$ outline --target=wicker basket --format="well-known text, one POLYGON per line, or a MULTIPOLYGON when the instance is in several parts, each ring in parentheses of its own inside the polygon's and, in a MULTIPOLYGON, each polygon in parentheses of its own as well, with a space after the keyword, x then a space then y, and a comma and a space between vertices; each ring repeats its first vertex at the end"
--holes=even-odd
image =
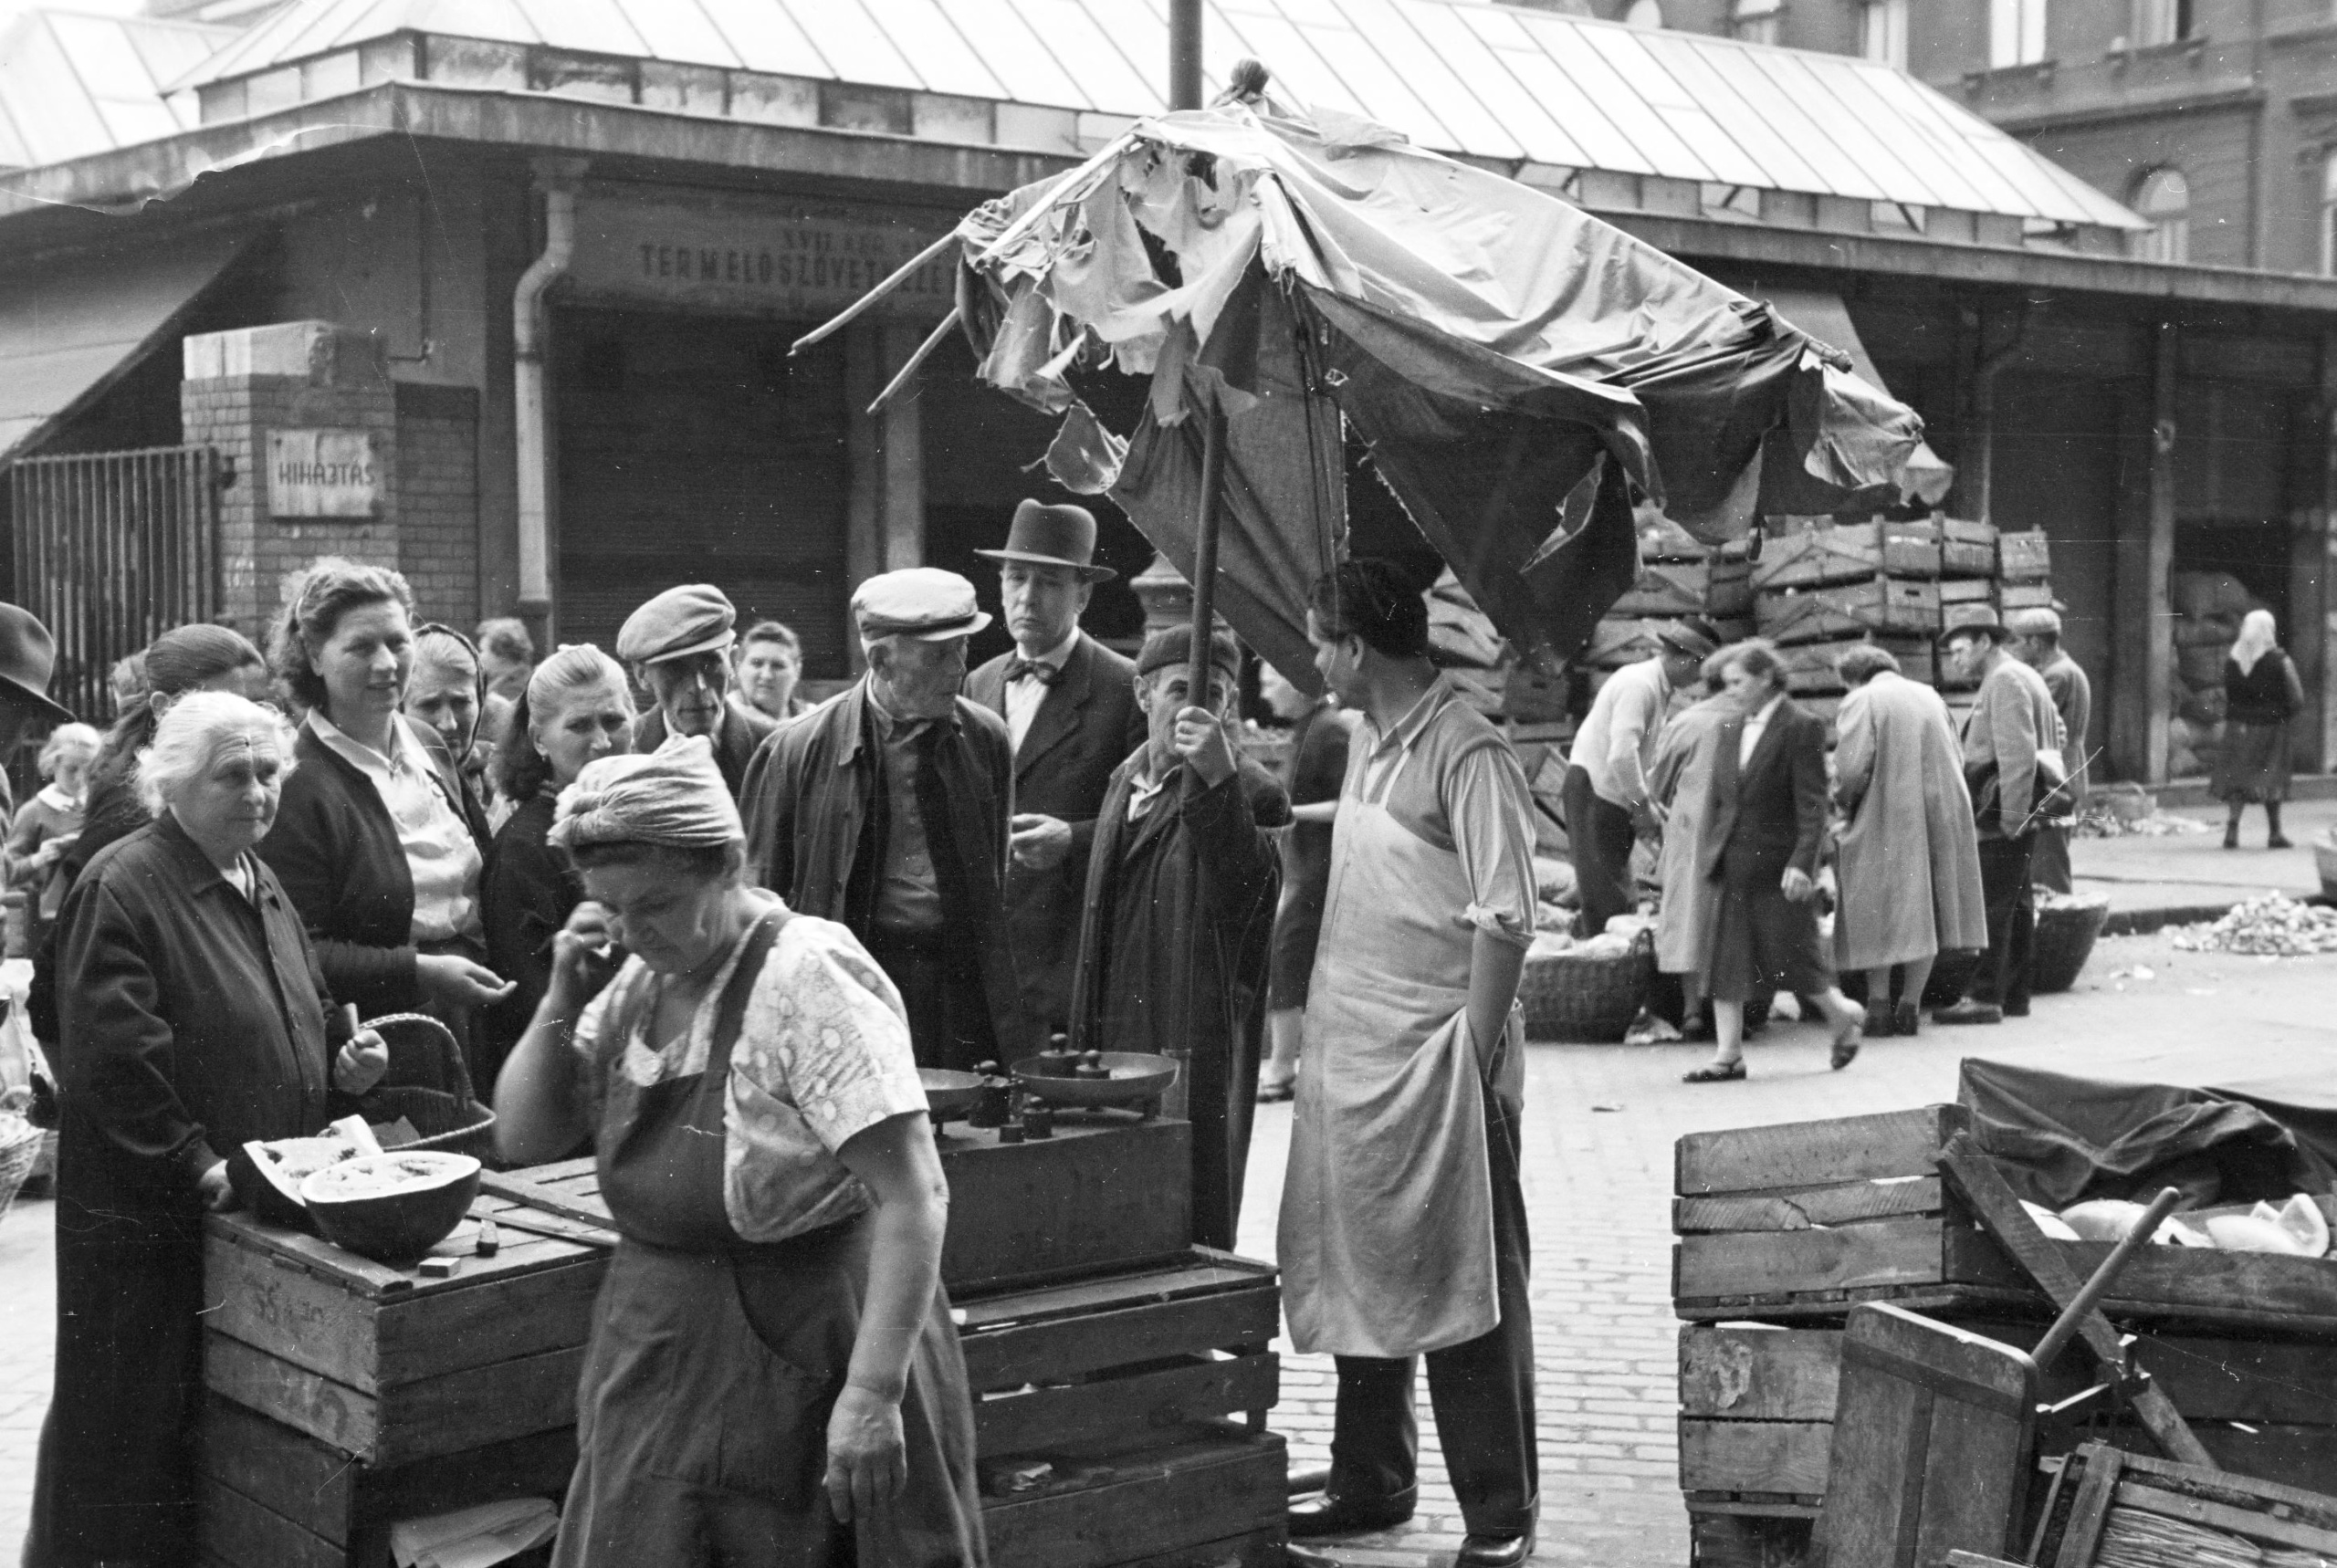
POLYGON ((2037 994, 2071 989, 2102 930, 2110 906, 2106 895, 2088 894, 2056 898, 2049 904, 2040 901, 2036 913, 2031 988, 2037 994))
POLYGON ((450 1030, 440 1020, 421 1013, 386 1015, 364 1025, 381 1033, 390 1051, 390 1062, 382 1082, 360 1100, 366 1121, 379 1124, 404 1117, 420 1136, 385 1148, 396 1150, 423 1149, 472 1155, 488 1163, 494 1159, 496 1113, 477 1099, 460 1049, 450 1030))
POLYGON ((1623 956, 1596 956, 1569 952, 1528 956, 1518 988, 1529 1039, 1584 1042, 1619 1042, 1643 1005, 1656 968, 1651 941, 1642 933, 1623 956))
POLYGON ((35 1166, 45 1141, 45 1133, 20 1115, 9 1113, 0 1114, 0 1218, 4 1217, 35 1166))

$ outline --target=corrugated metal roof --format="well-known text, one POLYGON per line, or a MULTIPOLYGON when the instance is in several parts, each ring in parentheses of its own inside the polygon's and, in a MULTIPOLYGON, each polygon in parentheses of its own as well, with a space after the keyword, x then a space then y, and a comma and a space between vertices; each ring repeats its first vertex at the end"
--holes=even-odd
MULTIPOLYGON (((1906 74, 1869 61, 1463 0, 1210 0, 1204 35, 1205 75, 1221 85, 1240 56, 1259 57, 1296 99, 1378 119, 1430 148, 1478 158, 2121 228, 2144 226, 2122 206, 1906 74)), ((188 85, 241 77, 405 30, 1129 116, 1165 108, 1168 0, 297 0, 192 72, 188 85)))
POLYGON ((236 29, 149 18, 87 15, 68 11, 38 11, 20 15, 0 30, 0 168, 41 165, 168 136, 197 124, 197 106, 192 92, 171 95, 168 89, 237 37, 236 29))

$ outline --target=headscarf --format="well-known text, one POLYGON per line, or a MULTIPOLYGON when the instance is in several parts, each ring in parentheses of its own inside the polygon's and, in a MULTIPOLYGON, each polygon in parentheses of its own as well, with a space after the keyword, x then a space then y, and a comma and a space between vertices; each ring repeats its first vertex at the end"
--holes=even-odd
POLYGON ((676 736, 649 755, 616 755, 591 762, 561 795, 548 841, 567 849, 623 842, 686 849, 713 848, 743 841, 745 835, 739 814, 716 764, 711 746, 707 737, 676 736))
POLYGON ((2229 657, 2244 674, 2249 674, 2261 656, 2276 648, 2277 628, 2274 616, 2269 610, 2260 608, 2248 612, 2244 618, 2237 639, 2229 651, 2229 657))

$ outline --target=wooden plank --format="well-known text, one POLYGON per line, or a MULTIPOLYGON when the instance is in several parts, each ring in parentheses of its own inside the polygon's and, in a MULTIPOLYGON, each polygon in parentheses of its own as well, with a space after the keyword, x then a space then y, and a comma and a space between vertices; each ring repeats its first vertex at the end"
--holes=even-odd
POLYGON ((1812 1292, 1779 1292, 1758 1297, 1744 1296, 1675 1298, 1672 1312, 1683 1322, 1701 1323, 1737 1321, 1754 1321, 1781 1324, 1838 1324, 1850 1307, 1863 1301, 1882 1301, 1950 1319, 1962 1315, 2033 1310, 2041 1300, 2036 1292, 1983 1286, 1942 1284, 1934 1286, 1890 1286, 1812 1292))
POLYGON ((1022 1322, 1222 1291, 1243 1289, 1277 1279, 1275 1266, 1194 1245, 1179 1261, 1163 1266, 1115 1272, 1099 1278, 953 1295, 954 1303, 963 1314, 963 1326, 970 1330, 1010 1322, 1022 1322))
POLYGON ((961 1331, 960 1341, 971 1388, 980 1392, 1162 1357, 1270 1342, 1279 1331, 1280 1293, 1272 1282, 1259 1282, 1240 1290, 1105 1312, 1080 1317, 1017 1324, 977 1333, 961 1331))
POLYGON ((1237 1536, 1170 1550, 1116 1565, 1113 1568, 1284 1568, 1288 1552, 1288 1529, 1280 1525, 1248 1531, 1237 1536))
POLYGON ((943 1170, 952 1190, 951 1216, 942 1259, 942 1281, 954 1293, 992 1286, 1035 1281, 1179 1257, 1191 1245, 1190 1126, 1183 1121, 1158 1120, 1091 1125, 1058 1121, 1055 1136, 1041 1141, 1001 1145, 990 1130, 956 1129, 939 1142, 943 1170))
POLYGON ((1278 1356, 1269 1352, 1221 1360, 1198 1361, 1135 1375, 1066 1385, 1046 1386, 977 1400, 974 1412, 977 1451, 984 1457, 1057 1450, 1126 1433, 1169 1428, 1236 1413, 1270 1408, 1278 1401, 1278 1356))
POLYGON ((1673 1229, 1679 1233, 1806 1229, 1818 1226, 1837 1226, 1867 1219, 1941 1213, 1943 1204, 1938 1177, 1928 1176, 1887 1177, 1819 1186, 1678 1197, 1673 1200, 1673 1229))
POLYGON ((2337 1556, 2337 1531, 2279 1518, 2270 1513, 2165 1490, 2128 1480, 2117 1486, 2113 1505, 2132 1508, 2244 1536, 2251 1540, 2302 1548, 2321 1554, 2337 1556))
POLYGON ((1833 1427, 1831 1421, 1776 1421, 1713 1420, 1682 1416, 1679 1423, 1679 1480, 1683 1490, 1823 1494, 1827 1488, 1829 1446, 1833 1427))
POLYGON ((1937 632, 1942 616, 1939 583, 1896 578, 1877 577, 1862 583, 1810 588, 1761 591, 1755 597, 1755 613, 1761 633, 1784 645, 1855 636, 1871 632, 1928 635, 1937 632))
MULTIPOLYGON (((2042 1235, 1988 1157, 1982 1155, 1966 1132, 1952 1140, 1939 1160, 1942 1174, 1998 1242, 2059 1307, 2068 1307, 2085 1282, 2061 1247, 2042 1235)), ((2164 1392, 2148 1386, 2133 1398, 2132 1408, 2172 1458, 2212 1469, 2212 1461, 2164 1392)), ((2118 1368, 2123 1359, 2117 1334, 2099 1309, 2085 1313, 2079 1333, 2104 1368, 2118 1368)), ((2216 1253, 2206 1256, 2219 1258, 2240 1256, 2216 1253)))
POLYGON ((221 1334, 206 1336, 205 1385, 212 1392, 331 1446, 368 1465, 393 1466, 574 1423, 574 1391, 585 1352, 582 1344, 460 1371, 368 1395, 221 1334))
POLYGON ((343 1550, 216 1479, 204 1477, 197 1481, 197 1538, 203 1550, 231 1568, 350 1568, 351 1558, 343 1550))
POLYGON ((1808 1186, 1892 1176, 1933 1174, 1937 1155, 1949 1137, 1969 1124, 1968 1113, 1960 1105, 1938 1104, 1913 1110, 1688 1134, 1675 1145, 1675 1192, 1688 1196, 1808 1186))
POLYGON ((1748 1518, 1815 1521, 1821 1511, 1821 1499, 1788 1494, 1686 1491, 1682 1495, 1683 1504, 1692 1516, 1709 1513, 1748 1518))
POLYGON ((2080 1449, 2082 1473, 2066 1518, 2062 1521, 2059 1546, 2053 1559, 2054 1568, 2091 1568, 2103 1521, 2112 1502, 2122 1458, 2115 1450, 2096 1445, 2080 1449))
POLYGON ((1997 576, 2007 581, 2031 582, 2048 580, 2051 574, 2051 554, 2049 539, 2045 530, 2001 531, 1997 542, 1997 576))
POLYGON ((1286 1511, 1287 1453, 1282 1437, 1218 1437, 1118 1458, 1096 1471, 1095 1485, 1032 1497, 985 1500, 984 1520, 991 1562, 1018 1568, 1096 1568, 1279 1526, 1286 1511))
MULTIPOLYGON (((2246 1312, 2251 1324, 2285 1318, 2324 1324, 2337 1322, 2337 1260, 2188 1249, 2146 1248, 2134 1254, 2104 1301, 2104 1311, 2112 1314, 2183 1315, 2211 1323, 2235 1309, 2246 1312)), ((2083 1279, 2109 1252, 2108 1243, 2057 1242, 2050 1244, 2067 1258, 2070 1271, 2083 1279)))
POLYGON ((1753 1329, 1690 1325, 1682 1328, 1679 1343, 1679 1401, 1683 1416, 1736 1420, 1831 1422, 1837 1402, 1840 1333, 1833 1330, 1753 1329))
POLYGON ((1943 1220, 1934 1217, 1913 1217, 1824 1229, 1685 1235, 1675 1247, 1674 1295, 1684 1300, 1759 1297, 1890 1286, 1943 1283, 1943 1220))
POLYGON ((241 1239, 225 1239, 215 1227, 205 1242, 205 1326, 361 1390, 375 1387, 378 1364, 374 1332, 375 1305, 266 1250, 244 1244, 241 1239))
POLYGON ((346 1455, 225 1399, 208 1399, 199 1416, 195 1460, 203 1474, 247 1500, 276 1503, 273 1512, 296 1516, 303 1531, 334 1544, 346 1542, 356 1511, 360 1470, 346 1455))
POLYGON ((377 1384, 384 1388, 534 1354, 583 1345, 589 1335, 592 1311, 610 1255, 596 1249, 548 1241, 571 1254, 561 1266, 491 1282, 493 1287, 429 1294, 383 1304, 375 1324, 377 1384))

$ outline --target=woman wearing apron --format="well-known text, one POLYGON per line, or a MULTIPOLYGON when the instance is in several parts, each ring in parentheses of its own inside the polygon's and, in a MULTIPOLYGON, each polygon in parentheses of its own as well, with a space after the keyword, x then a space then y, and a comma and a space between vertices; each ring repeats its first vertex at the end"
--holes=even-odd
POLYGON ((1530 796, 1509 746, 1439 677, 1426 657, 1426 614, 1418 594, 1384 562, 1351 561, 1316 586, 1308 622, 1318 667, 1341 704, 1362 713, 1336 817, 1327 894, 1308 1001, 1278 1246, 1293 1348, 1336 1356, 1339 1380, 1328 1490, 1291 1511, 1292 1535, 1310 1538, 1385 1527, 1411 1516, 1415 1499, 1414 1357, 1425 1354, 1442 1451, 1469 1533, 1455 1561, 1465 1568, 1506 1568, 1530 1553, 1537 1501, 1526 1227, 1517 1162, 1522 1092, 1522 1019, 1513 1007, 1534 910, 1530 796))
POLYGON ((557 1568, 823 1568, 832 1564, 981 1568, 987 1562, 974 1476, 971 1402, 938 1269, 948 1200, 897 992, 847 930, 743 884, 744 831, 706 739, 688 737, 645 756, 593 762, 562 795, 549 841, 570 851, 589 894, 555 941, 550 987, 496 1089, 500 1151, 517 1164, 560 1156, 587 1134, 595 1139, 603 1197, 623 1238, 598 1301, 579 1395, 579 1458, 554 1553, 557 1568))

